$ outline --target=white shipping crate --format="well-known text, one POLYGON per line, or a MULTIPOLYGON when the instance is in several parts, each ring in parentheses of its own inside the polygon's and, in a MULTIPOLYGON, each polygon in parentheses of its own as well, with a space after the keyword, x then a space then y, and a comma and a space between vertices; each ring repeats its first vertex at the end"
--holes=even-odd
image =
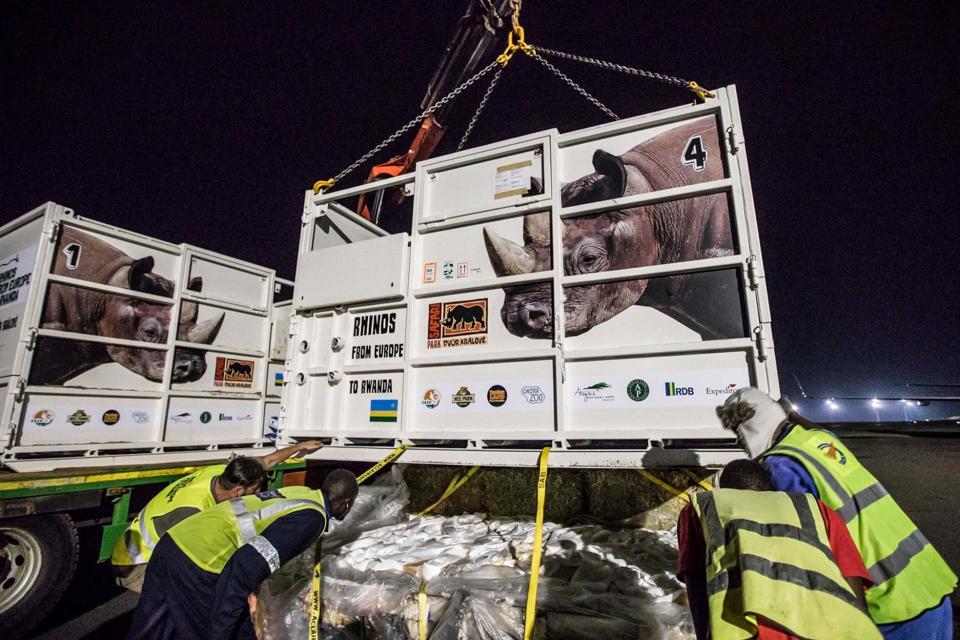
POLYGON ((174 245, 75 215, 60 205, 49 203, 0 228, 0 328, 0 391, 3 409, 3 464, 17 470, 47 470, 53 468, 156 462, 191 451, 191 458, 223 457, 226 452, 258 447, 275 437, 283 375, 281 350, 285 351, 289 304, 274 306, 275 287, 283 285, 271 270, 188 245, 174 245), (271 343, 273 322, 283 324, 278 334, 271 343))
POLYGON ((330 442, 316 457, 379 460, 387 446, 410 445, 405 462, 535 465, 540 446, 552 446, 551 463, 560 466, 645 466, 720 463, 740 454, 730 434, 721 430, 714 410, 731 392, 750 385, 779 394, 764 276, 735 87, 718 89, 716 99, 561 135, 553 130, 421 162, 414 173, 346 190, 306 196, 280 434, 284 438, 321 437, 330 442), (351 212, 361 194, 377 202, 396 201, 400 189, 414 201, 410 232, 387 237, 351 212))

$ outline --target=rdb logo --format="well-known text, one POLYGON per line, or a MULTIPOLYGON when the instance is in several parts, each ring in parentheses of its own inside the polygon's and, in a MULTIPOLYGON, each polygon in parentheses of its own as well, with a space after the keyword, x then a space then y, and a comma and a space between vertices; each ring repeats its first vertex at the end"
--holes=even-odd
POLYGON ((684 387, 678 386, 673 382, 667 382, 665 385, 665 392, 666 396, 693 396, 695 392, 693 387, 684 387))

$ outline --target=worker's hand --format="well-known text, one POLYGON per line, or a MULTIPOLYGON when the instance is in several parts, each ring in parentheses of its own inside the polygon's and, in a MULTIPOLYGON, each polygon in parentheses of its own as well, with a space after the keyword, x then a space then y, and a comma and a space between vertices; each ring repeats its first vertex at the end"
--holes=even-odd
POLYGON ((307 454, 312 453, 324 447, 323 443, 317 440, 311 440, 300 443, 297 445, 298 453, 307 454))

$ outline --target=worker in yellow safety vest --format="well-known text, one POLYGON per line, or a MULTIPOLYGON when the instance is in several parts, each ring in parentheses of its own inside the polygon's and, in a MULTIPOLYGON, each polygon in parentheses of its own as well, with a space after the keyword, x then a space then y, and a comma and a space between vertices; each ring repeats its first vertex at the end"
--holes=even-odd
POLYGON ((118 583, 128 589, 139 593, 142 588, 145 570, 153 550, 162 536, 172 527, 189 516, 210 508, 223 501, 259 491, 266 477, 266 472, 292 456, 308 454, 324 446, 318 441, 306 441, 295 445, 283 448, 260 458, 239 456, 224 464, 206 466, 170 484, 146 504, 117 541, 112 552, 111 561, 118 583))
POLYGON ((952 638, 952 609, 949 597, 957 585, 957 577, 935 549, 879 482, 835 435, 797 414, 787 400, 780 403, 758 389, 750 387, 731 394, 717 412, 723 426, 736 433, 738 441, 752 459, 760 459, 769 472, 775 490, 810 493, 840 514, 870 572, 874 586, 867 593, 868 610, 886 640, 928 639, 947 640, 952 638))
POLYGON ((769 474, 760 463, 750 460, 734 460, 723 469, 716 490, 695 494, 678 521, 679 556, 678 577, 686 583, 690 607, 698 639, 729 640, 797 640, 880 640, 882 636, 867 613, 863 586, 870 583, 867 570, 845 526, 837 514, 810 495, 772 491, 769 474))
POLYGON ((248 598, 267 577, 288 561, 310 548, 326 529, 330 518, 341 519, 348 513, 358 494, 357 478, 348 470, 338 469, 327 474, 321 490, 295 486, 230 499, 185 520, 171 528, 155 548, 147 569, 141 596, 130 627, 128 640, 206 640, 251 639, 255 637, 249 613, 248 598))

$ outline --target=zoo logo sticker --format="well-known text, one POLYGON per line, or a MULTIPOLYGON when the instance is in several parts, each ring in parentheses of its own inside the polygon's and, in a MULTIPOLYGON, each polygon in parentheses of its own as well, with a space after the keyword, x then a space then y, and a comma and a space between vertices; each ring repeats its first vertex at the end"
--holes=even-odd
POLYGON ((627 386, 627 394, 630 399, 634 401, 639 402, 646 400, 649 395, 649 386, 643 379, 633 379, 627 386))
POLYGON ((424 393, 422 402, 423 406, 432 409, 436 408, 440 404, 441 396, 438 390, 431 388, 424 393))
POLYGON ((453 395, 452 402, 461 408, 465 408, 475 402, 475 395, 470 392, 467 386, 463 386, 453 395))
POLYGON ((521 389, 521 393, 528 404, 542 404, 545 399, 545 394, 540 386, 523 386, 521 389))
POLYGON ((189 412, 182 412, 170 416, 170 421, 177 423, 183 423, 190 424, 193 422, 192 418, 192 414, 189 412))
POLYGON ((201 423, 205 424, 209 423, 212 419, 212 414, 208 411, 204 411, 199 416, 201 423))
POLYGON ((214 385, 218 387, 243 387, 247 388, 252 387, 255 362, 251 360, 242 360, 218 356, 216 361, 216 365, 214 379, 214 385))
POLYGON ((108 410, 103 413, 101 418, 103 423, 106 425, 113 425, 119 422, 120 418, 120 413, 115 410, 108 410))
POLYGON ((451 261, 446 261, 443 265, 443 270, 442 272, 445 279, 452 279, 454 276, 454 263, 451 261))
POLYGON ((80 426, 89 422, 91 418, 84 410, 79 409, 69 416, 68 415, 67 421, 75 426, 80 426))
POLYGON ((149 420, 149 414, 145 412, 141 411, 135 411, 131 414, 133 421, 137 424, 146 424, 149 420))
POLYGON ((47 409, 43 409, 36 412, 30 422, 41 427, 50 425, 55 419, 55 413, 47 409))
POLYGON ((490 405, 494 407, 499 407, 503 405, 507 402, 508 394, 506 389, 500 385, 492 385, 487 393, 487 400, 490 405))
POLYGON ((427 323, 427 347, 432 348, 482 345, 487 343, 488 321, 488 298, 436 303, 429 304, 427 323))

